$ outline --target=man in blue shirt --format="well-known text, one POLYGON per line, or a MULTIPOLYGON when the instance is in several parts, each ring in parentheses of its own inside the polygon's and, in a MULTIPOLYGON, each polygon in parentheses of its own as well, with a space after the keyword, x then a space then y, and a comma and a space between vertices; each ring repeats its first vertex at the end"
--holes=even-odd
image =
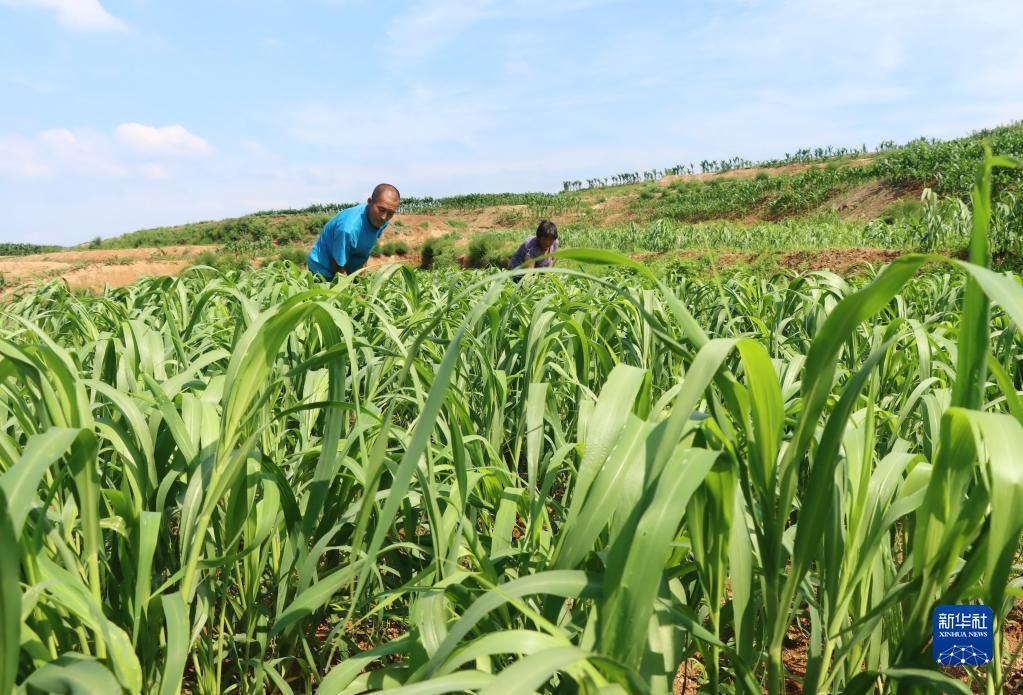
POLYGON ((342 211, 326 223, 320 235, 308 255, 307 262, 309 270, 331 281, 338 272, 352 274, 363 267, 382 232, 397 211, 400 201, 399 191, 391 184, 381 183, 375 187, 371 196, 366 203, 342 211))

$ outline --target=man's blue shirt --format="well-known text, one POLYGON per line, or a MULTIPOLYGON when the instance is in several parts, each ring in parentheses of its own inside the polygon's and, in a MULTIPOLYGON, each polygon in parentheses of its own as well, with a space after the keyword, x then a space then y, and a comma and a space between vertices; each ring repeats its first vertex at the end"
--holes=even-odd
POLYGON ((307 263, 310 270, 330 279, 342 268, 350 275, 364 266, 381 233, 388 226, 386 222, 378 229, 373 227, 367 216, 367 203, 343 210, 326 223, 319 237, 308 254, 307 263))

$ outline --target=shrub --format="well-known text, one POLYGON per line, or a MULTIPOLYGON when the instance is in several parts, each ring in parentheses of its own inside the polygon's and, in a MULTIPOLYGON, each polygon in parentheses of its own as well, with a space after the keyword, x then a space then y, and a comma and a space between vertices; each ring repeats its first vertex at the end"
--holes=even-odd
POLYGON ((435 269, 459 266, 453 235, 446 235, 429 239, 421 245, 421 269, 435 269))
POLYGON ((281 249, 278 256, 281 261, 290 261, 295 265, 301 267, 305 267, 308 254, 308 251, 302 247, 290 246, 281 249))
POLYGON ((211 250, 200 252, 193 260, 192 265, 196 265, 209 266, 222 272, 237 271, 243 270, 251 267, 251 259, 243 256, 222 252, 215 252, 211 250))
POLYGON ((271 234, 275 241, 279 243, 286 244, 298 241, 304 238, 306 234, 306 227, 301 220, 295 219, 286 219, 278 222, 273 228, 271 234))
POLYGON ((386 256, 399 255, 405 255, 408 251, 408 245, 403 241, 392 241, 381 245, 380 249, 382 254, 386 256))
POLYGON ((445 223, 449 226, 455 229, 463 229, 468 227, 467 223, 463 221, 448 219, 445 223))
POLYGON ((471 239, 468 245, 467 260, 467 266, 474 268, 497 267, 506 267, 512 252, 504 247, 496 236, 489 234, 478 234, 471 239))
POLYGON ((247 216, 226 221, 221 227, 221 238, 226 241, 247 240, 257 241, 270 238, 267 226, 267 221, 264 217, 247 216))
POLYGON ((333 217, 331 215, 321 213, 312 215, 306 220, 306 230, 309 235, 314 236, 318 236, 327 222, 333 217))

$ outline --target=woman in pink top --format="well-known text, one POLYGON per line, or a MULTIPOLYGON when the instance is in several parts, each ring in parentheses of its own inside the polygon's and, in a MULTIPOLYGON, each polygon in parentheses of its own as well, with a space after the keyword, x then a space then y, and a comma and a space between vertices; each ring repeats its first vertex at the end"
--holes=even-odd
MULTIPOLYGON (((551 220, 542 220, 538 226, 535 236, 531 237, 521 244, 512 256, 509 262, 509 269, 513 269, 532 259, 557 251, 559 246, 558 237, 558 231, 556 225, 551 220)), ((551 267, 554 263, 554 258, 544 258, 532 264, 536 267, 551 267)))

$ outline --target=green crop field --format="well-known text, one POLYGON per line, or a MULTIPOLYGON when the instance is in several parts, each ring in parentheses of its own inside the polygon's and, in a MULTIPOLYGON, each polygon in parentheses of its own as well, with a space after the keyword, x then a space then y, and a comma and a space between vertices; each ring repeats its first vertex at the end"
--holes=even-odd
MULTIPOLYGON (((1019 162, 987 158, 973 188, 969 228, 953 232, 969 247, 969 261, 918 252, 855 280, 827 272, 703 281, 676 270, 661 273, 606 249, 565 248, 563 265, 511 282, 509 273, 392 268, 326 285, 285 261, 240 274, 198 268, 91 296, 55 281, 7 300, 0 323, 0 693, 350 693, 397 688, 404 692, 671 693, 682 665, 710 692, 998 692, 1017 686, 1016 653, 1001 630, 1023 588, 1018 555, 1023 524, 1023 287, 1018 276, 991 271, 992 244, 1005 244, 990 186, 1019 162), (999 638, 991 666, 941 672, 930 655, 932 611, 937 604, 971 603, 993 606, 999 638), (794 643, 805 657, 792 665, 794 643)), ((660 227, 643 243, 677 246, 690 228, 660 227)))
MULTIPOLYGON (((503 205, 493 224, 520 234, 544 217, 570 222, 587 234, 574 244, 580 246, 597 237, 617 236, 612 248, 625 251, 659 250, 665 244, 664 229, 685 229, 682 249, 701 244, 716 248, 752 248, 740 238, 749 231, 738 221, 751 215, 762 224, 782 223, 783 233, 772 242, 785 248, 851 244, 900 248, 957 250, 965 247, 969 223, 968 207, 973 174, 982 159, 982 141, 989 141, 996 152, 1023 157, 1023 123, 1019 122, 946 141, 917 139, 900 146, 883 142, 869 153, 830 148, 808 148, 780 159, 755 163, 741 158, 701 163, 699 171, 727 173, 741 168, 798 165, 806 167, 791 173, 759 172, 756 176, 677 179, 662 186, 655 182, 659 177, 693 172, 694 164, 590 179, 586 188, 566 185, 562 193, 465 194, 438 198, 405 196, 399 212, 407 214, 465 215, 503 205), (820 223, 821 213, 840 196, 872 182, 912 202, 908 215, 820 223), (641 239, 631 248, 620 237, 621 227, 657 228, 655 249, 641 239), (609 201, 622 201, 630 219, 627 223, 607 220, 607 211, 593 208, 609 201), (925 188, 924 200, 916 200, 925 188)), ((315 204, 301 209, 266 210, 238 218, 138 231, 100 241, 96 247, 112 249, 190 244, 289 243, 312 241, 329 217, 354 203, 315 204)), ((1014 170, 995 173, 994 219, 996 241, 1002 228, 1011 229, 1014 236, 1023 238, 1023 175, 1014 170)), ((460 227, 465 221, 449 220, 447 225, 460 227)))

